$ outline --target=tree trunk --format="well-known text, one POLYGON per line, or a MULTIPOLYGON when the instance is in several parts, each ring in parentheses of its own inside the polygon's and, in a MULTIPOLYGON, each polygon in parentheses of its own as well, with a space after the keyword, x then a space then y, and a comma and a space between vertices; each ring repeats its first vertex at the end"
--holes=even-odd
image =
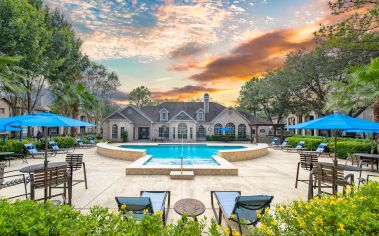
MULTIPOLYGON (((73 117, 71 118, 78 119, 79 113, 79 104, 74 104, 76 105, 72 105, 73 109, 72 114, 73 117)), ((77 127, 72 127, 71 130, 71 136, 76 137, 77 135, 77 127)))
POLYGON ((373 117, 375 122, 379 122, 379 100, 378 100, 374 103, 373 108, 373 117))

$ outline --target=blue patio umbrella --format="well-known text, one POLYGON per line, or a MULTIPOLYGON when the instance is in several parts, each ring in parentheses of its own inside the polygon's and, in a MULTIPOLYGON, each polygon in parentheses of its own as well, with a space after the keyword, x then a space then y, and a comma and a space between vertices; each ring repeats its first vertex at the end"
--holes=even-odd
MULTIPOLYGON (((93 124, 81 121, 68 117, 63 116, 49 112, 41 112, 43 113, 32 114, 20 116, 16 116, 7 118, 0 119, 0 126, 4 127, 5 130, 8 127, 30 127, 34 126, 43 127, 70 127, 87 126, 85 127, 92 126, 96 126, 93 124)), ((45 159, 44 164, 46 168, 48 164, 47 155, 47 147, 48 143, 46 140, 45 145, 45 159)), ((47 140, 47 129, 45 129, 45 137, 47 140)), ((45 200, 47 195, 47 188, 45 188, 45 200)))
POLYGON ((334 160, 337 165, 336 151, 337 143, 337 132, 341 130, 345 131, 346 130, 368 130, 366 131, 375 130, 379 130, 379 123, 377 123, 357 118, 354 118, 343 114, 335 113, 318 119, 305 122, 296 125, 288 126, 287 129, 317 129, 330 130, 334 130, 335 137, 334 160))
POLYGON ((7 127, 1 126, 0 127, 0 132, 4 132, 17 131, 21 131, 21 129, 19 128, 14 127, 10 126, 5 126, 7 127))

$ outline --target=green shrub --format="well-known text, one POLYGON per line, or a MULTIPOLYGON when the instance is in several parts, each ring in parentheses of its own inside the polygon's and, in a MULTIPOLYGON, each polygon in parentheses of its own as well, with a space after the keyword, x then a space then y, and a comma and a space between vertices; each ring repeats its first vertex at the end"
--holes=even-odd
MULTIPOLYGON (((369 139, 342 138, 337 138, 337 157, 341 158, 346 159, 349 153, 360 152, 371 152, 372 141, 369 139)), ((334 137, 325 137, 303 136, 293 136, 285 138, 289 141, 288 143, 294 148, 299 141, 305 141, 304 147, 310 150, 316 150, 317 146, 321 143, 328 143, 328 148, 330 152, 334 152, 334 137)))
POLYGON ((11 140, 6 140, 6 142, 5 143, 1 142, 0 145, 0 151, 3 152, 11 152, 20 153, 24 153, 24 146, 22 142, 20 140, 16 139, 9 139, 11 140))
POLYGON ((128 132, 126 131, 122 131, 121 134, 122 140, 123 142, 127 142, 128 140, 128 132))
POLYGON ((361 189, 353 194, 352 192, 346 194, 346 196, 341 195, 318 198, 308 201, 301 200, 277 205, 274 213, 267 213, 260 217, 261 222, 257 228, 253 228, 254 235, 378 235, 379 229, 379 182, 372 181, 361 187, 361 189))
POLYGON ((74 138, 70 137, 55 137, 53 140, 57 143, 60 148, 70 148, 75 146, 76 144, 76 140, 74 138))

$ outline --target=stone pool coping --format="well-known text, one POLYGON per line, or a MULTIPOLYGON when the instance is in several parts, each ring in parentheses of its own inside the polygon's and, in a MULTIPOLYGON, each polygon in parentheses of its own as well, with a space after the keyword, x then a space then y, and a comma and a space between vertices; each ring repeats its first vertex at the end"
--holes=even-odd
MULTIPOLYGON (((129 175, 169 175, 171 171, 181 171, 180 165, 144 165, 152 156, 148 154, 147 156, 139 159, 132 163, 126 167, 126 174, 129 175)), ((214 166, 192 165, 183 165, 183 171, 193 171, 195 175, 223 175, 238 176, 238 168, 236 167, 226 160, 217 156, 212 156, 213 158, 220 165, 214 166)))

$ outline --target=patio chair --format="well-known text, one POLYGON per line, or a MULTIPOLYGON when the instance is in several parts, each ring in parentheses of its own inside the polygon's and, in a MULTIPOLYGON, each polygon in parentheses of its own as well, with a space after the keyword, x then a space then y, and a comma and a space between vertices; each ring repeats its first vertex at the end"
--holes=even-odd
POLYGON ((12 160, 22 159, 20 160, 24 161, 22 162, 27 164, 28 162, 23 153, 23 151, 19 152, 21 153, 15 153, 4 156, 0 156, 0 161, 3 161, 8 162, 8 165, 9 167, 12 160))
POLYGON ((86 144, 79 138, 76 139, 77 144, 79 147, 80 148, 90 148, 94 146, 91 144, 86 144))
MULTIPOLYGON (((25 147, 28 153, 28 154, 32 156, 32 158, 36 158, 34 157, 39 156, 44 157, 45 156, 45 152, 43 151, 38 151, 36 148, 33 144, 24 144, 25 147)), ((47 155, 50 156, 52 156, 56 153, 48 151, 50 152, 47 152, 47 155)))
POLYGON ((327 164, 315 163, 310 173, 309 181, 310 181, 309 187, 308 198, 309 199, 313 198, 313 187, 315 187, 319 190, 317 196, 324 194, 333 195, 337 194, 338 186, 342 186, 344 194, 347 186, 352 186, 354 182, 354 175, 352 174, 344 175, 344 170, 341 169, 331 164, 327 164), (322 190, 326 188, 332 189, 332 193, 322 190), (314 176, 314 181, 313 179, 314 176))
POLYGON ((115 197, 118 207, 119 211, 121 211, 125 214, 132 217, 137 219, 141 219, 145 216, 144 209, 146 214, 152 214, 155 212, 162 211, 162 219, 164 224, 166 224, 169 211, 170 207, 170 191, 140 191, 140 197, 115 197), (122 209, 123 204, 125 207, 125 209, 122 209))
POLYGON ((309 179, 299 179, 299 175, 300 167, 305 170, 307 171, 311 171, 312 170, 315 163, 318 163, 318 156, 317 154, 309 153, 300 153, 300 160, 297 165, 296 179, 295 182, 295 188, 297 188, 298 182, 309 183, 309 179))
POLYGON ((76 147, 72 148, 60 148, 56 142, 54 141, 49 141, 49 144, 53 151, 53 152, 62 154, 72 152, 74 152, 75 148, 76 147))
POLYGON ((288 152, 298 152, 306 150, 304 149, 305 141, 301 141, 299 142, 298 142, 295 148, 287 147, 289 148, 287 148, 282 149, 288 152))
POLYGON ((67 187, 70 188, 69 183, 69 174, 67 170, 66 166, 58 166, 60 167, 51 168, 44 170, 45 169, 38 170, 30 174, 31 191, 30 196, 31 194, 31 199, 37 201, 46 200, 50 199, 54 197, 61 196, 64 204, 66 203, 67 195, 67 187), (48 187, 48 196, 36 199, 36 189, 44 189, 48 187), (52 189, 61 189, 64 191, 52 194, 52 189), (47 182, 45 182, 45 175, 47 179, 47 182))
MULTIPOLYGON (((319 156, 323 154, 323 153, 327 151, 327 143, 320 143, 315 151, 301 151, 304 153, 314 153, 319 155, 319 156)), ((329 157, 330 157, 330 153, 328 152, 329 157)))
POLYGON ((68 167, 72 177, 73 178, 74 178, 73 173, 75 171, 79 171, 83 166, 84 178, 83 180, 75 180, 73 179, 72 182, 76 184, 72 184, 74 185, 84 182, 85 184, 85 189, 88 189, 87 182, 86 169, 85 164, 83 161, 83 154, 67 154, 66 157, 66 163, 68 163, 68 167))
POLYGON ((270 205, 273 199, 273 196, 264 195, 242 196, 240 191, 211 191, 211 203, 212 209, 217 220, 219 225, 222 223, 222 215, 225 220, 228 227, 231 228, 230 220, 238 223, 239 230, 242 235, 242 229, 241 222, 247 222, 247 225, 252 225, 254 226, 258 223, 259 219, 256 212, 263 214, 270 205), (214 203, 215 199, 217 201, 219 212, 217 213, 214 203))
POLYGON ((25 177, 25 174, 18 173, 16 174, 12 174, 19 171, 17 170, 9 171, 5 171, 6 164, 4 162, 0 162, 0 190, 3 189, 10 187, 16 186, 20 184, 23 184, 25 193, 23 194, 18 195, 7 198, 10 199, 24 196, 26 199, 28 198, 27 185, 30 181, 30 177, 25 177))
POLYGON ((279 138, 275 138, 271 141, 270 146, 277 145, 278 139, 279 138))
POLYGON ((272 145, 273 150, 274 149, 278 149, 282 150, 284 148, 289 147, 288 142, 288 140, 285 140, 281 143, 283 144, 277 145, 272 145))

